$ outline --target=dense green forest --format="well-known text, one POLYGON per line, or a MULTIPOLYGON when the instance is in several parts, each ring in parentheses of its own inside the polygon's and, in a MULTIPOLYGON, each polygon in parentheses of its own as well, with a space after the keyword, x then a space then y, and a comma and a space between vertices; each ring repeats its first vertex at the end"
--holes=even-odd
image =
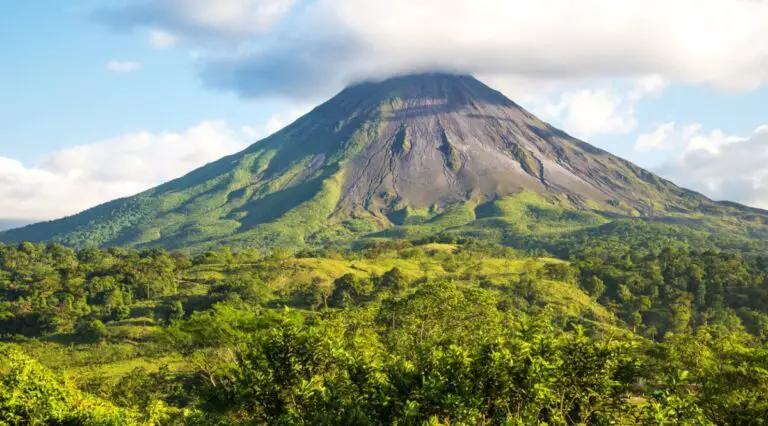
POLYGON ((354 250, 235 252, 225 249, 192 255, 159 250, 89 249, 74 251, 57 244, 0 246, 0 424, 201 424, 455 425, 494 424, 601 425, 622 424, 669 425, 768 425, 768 260, 750 251, 723 250, 712 244, 691 244, 656 237, 657 244, 640 244, 628 237, 558 241, 522 250, 444 235, 426 240, 371 242, 354 250))

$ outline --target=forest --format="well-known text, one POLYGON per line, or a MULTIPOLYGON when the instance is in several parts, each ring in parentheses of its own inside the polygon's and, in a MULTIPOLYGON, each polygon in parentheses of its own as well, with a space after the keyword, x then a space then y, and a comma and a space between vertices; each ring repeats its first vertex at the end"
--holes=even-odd
POLYGON ((0 424, 151 425, 305 424, 320 425, 767 425, 768 417, 768 259, 750 251, 668 241, 646 246, 623 238, 563 241, 517 249, 466 238, 440 236, 420 241, 382 240, 351 249, 258 252, 223 248, 195 254, 159 250, 95 249, 72 250, 57 244, 0 244, 0 424))

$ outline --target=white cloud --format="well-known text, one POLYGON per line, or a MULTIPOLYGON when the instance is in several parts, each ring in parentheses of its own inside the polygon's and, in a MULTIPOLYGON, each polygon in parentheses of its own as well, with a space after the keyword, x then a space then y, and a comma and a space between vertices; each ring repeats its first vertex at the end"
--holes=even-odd
POLYGON ((212 37, 241 37, 263 33, 287 14, 299 0, 150 0, 134 1, 123 8, 100 10, 97 17, 119 27, 153 26, 162 27, 174 33, 181 33, 191 38, 212 37))
POLYGON ((687 141, 697 134, 702 130, 703 126, 701 123, 693 123, 688 125, 683 129, 682 134, 682 139, 687 141))
POLYGON ((120 73, 128 73, 140 70, 143 66, 141 63, 133 61, 126 61, 112 60, 107 63, 107 69, 110 71, 120 73))
POLYGON ((695 124, 683 129, 679 143, 683 148, 682 155, 665 163, 657 169, 660 174, 681 186, 697 190, 715 199, 735 201, 757 207, 768 208, 768 127, 762 126, 747 137, 729 135, 719 130, 715 130, 707 133, 701 132, 701 125, 695 124))
POLYGON ((99 10, 97 17, 119 29, 150 28, 177 34, 196 43, 206 68, 201 76, 208 86, 236 92, 244 97, 287 96, 325 95, 354 80, 389 76, 397 73, 438 70, 498 76, 519 81, 602 79, 658 75, 669 81, 706 84, 727 90, 751 90, 768 82, 768 34, 763 28, 768 19, 768 0, 542 0, 535 2, 524 0, 317 0, 306 2, 283 0, 131 0, 127 6, 99 10))
POLYGON ((638 101, 647 96, 654 96, 660 94, 668 84, 664 77, 658 74, 651 74, 634 80, 634 86, 627 96, 630 101, 638 101))
POLYGON ((623 97, 616 93, 601 89, 596 90, 585 89, 563 94, 557 104, 550 104, 546 106, 547 116, 560 118, 563 124, 568 131, 583 137, 596 134, 615 133, 626 133, 635 128, 636 122, 633 105, 626 105, 623 97))
POLYGON ((566 88, 572 88, 580 85, 583 86, 590 84, 590 81, 565 78, 553 78, 550 76, 524 76, 505 74, 482 73, 484 74, 474 74, 478 79, 490 87, 501 92, 506 96, 527 107, 533 106, 541 108, 544 104, 548 103, 547 95, 560 92, 566 88))
POLYGON ((519 80, 563 80, 629 78, 645 75, 660 75, 665 81, 707 84, 728 90, 751 90, 768 82, 768 33, 763 28, 768 19, 768 0, 560 0, 505 0, 316 0, 308 3, 294 0, 149 0, 132 2, 126 8, 104 11, 99 15, 112 25, 124 28, 151 27, 196 39, 207 66, 202 76, 208 86, 234 91, 246 97, 281 95, 304 97, 308 92, 329 93, 342 85, 356 79, 435 69, 506 77, 519 80))
POLYGON ((748 139, 743 137, 727 135, 722 130, 714 130, 708 134, 700 134, 698 130, 694 131, 689 130, 686 134, 688 137, 684 139, 687 144, 686 151, 690 152, 701 151, 707 151, 713 154, 719 154, 722 148, 727 145, 738 142, 742 142, 748 139))
POLYGON ((128 134, 112 139, 64 149, 52 154, 35 166, 26 166, 15 159, 0 157, 0 220, 18 219, 39 220, 55 218, 75 213, 109 200, 134 194, 184 174, 204 164, 240 150, 247 145, 249 138, 240 132, 233 131, 223 121, 205 121, 180 133, 169 132, 157 133, 141 132, 128 134))
POLYGON ((582 138, 602 134, 619 134, 628 133, 635 129, 637 125, 636 106, 643 98, 660 93, 667 83, 658 75, 652 75, 633 80, 631 87, 624 93, 614 88, 596 88, 572 90, 561 94, 557 102, 537 100, 530 101, 532 110, 546 119, 554 119, 570 132, 582 138))
POLYGON ((654 131, 650 133, 642 134, 636 139, 635 150, 640 151, 645 151, 671 149, 672 145, 670 138, 675 130, 675 122, 669 122, 667 123, 659 124, 654 131))
POLYGON ((154 30, 149 31, 150 44, 157 49, 166 49, 175 46, 179 41, 178 37, 170 33, 164 31, 154 30))

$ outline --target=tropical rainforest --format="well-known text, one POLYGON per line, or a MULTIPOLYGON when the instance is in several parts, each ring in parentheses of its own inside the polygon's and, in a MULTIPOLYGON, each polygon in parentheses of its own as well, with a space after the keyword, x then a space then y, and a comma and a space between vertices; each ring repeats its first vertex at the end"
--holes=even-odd
POLYGON ((768 259, 749 252, 691 245, 681 242, 636 248, 648 232, 636 232, 633 238, 594 238, 581 243, 559 241, 560 260, 542 248, 518 249, 447 235, 421 240, 374 241, 353 250, 275 251, 268 253, 223 249, 192 254, 154 249, 142 251, 116 248, 73 250, 58 244, 0 245, 0 424, 165 425, 251 424, 446 425, 617 425, 768 425, 768 259))

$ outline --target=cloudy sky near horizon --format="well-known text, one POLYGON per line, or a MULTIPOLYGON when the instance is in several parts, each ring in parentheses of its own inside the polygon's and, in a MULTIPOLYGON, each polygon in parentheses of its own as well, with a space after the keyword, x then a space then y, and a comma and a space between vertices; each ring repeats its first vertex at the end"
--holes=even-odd
POLYGON ((710 197, 768 208, 768 31, 768 0, 363 0, 40 0, 0 4, 0 178, 0 227, 69 215, 113 198, 130 195, 180 175, 210 161, 239 150, 287 124, 352 81, 402 73, 438 70, 473 74, 544 119, 566 131, 710 197))

